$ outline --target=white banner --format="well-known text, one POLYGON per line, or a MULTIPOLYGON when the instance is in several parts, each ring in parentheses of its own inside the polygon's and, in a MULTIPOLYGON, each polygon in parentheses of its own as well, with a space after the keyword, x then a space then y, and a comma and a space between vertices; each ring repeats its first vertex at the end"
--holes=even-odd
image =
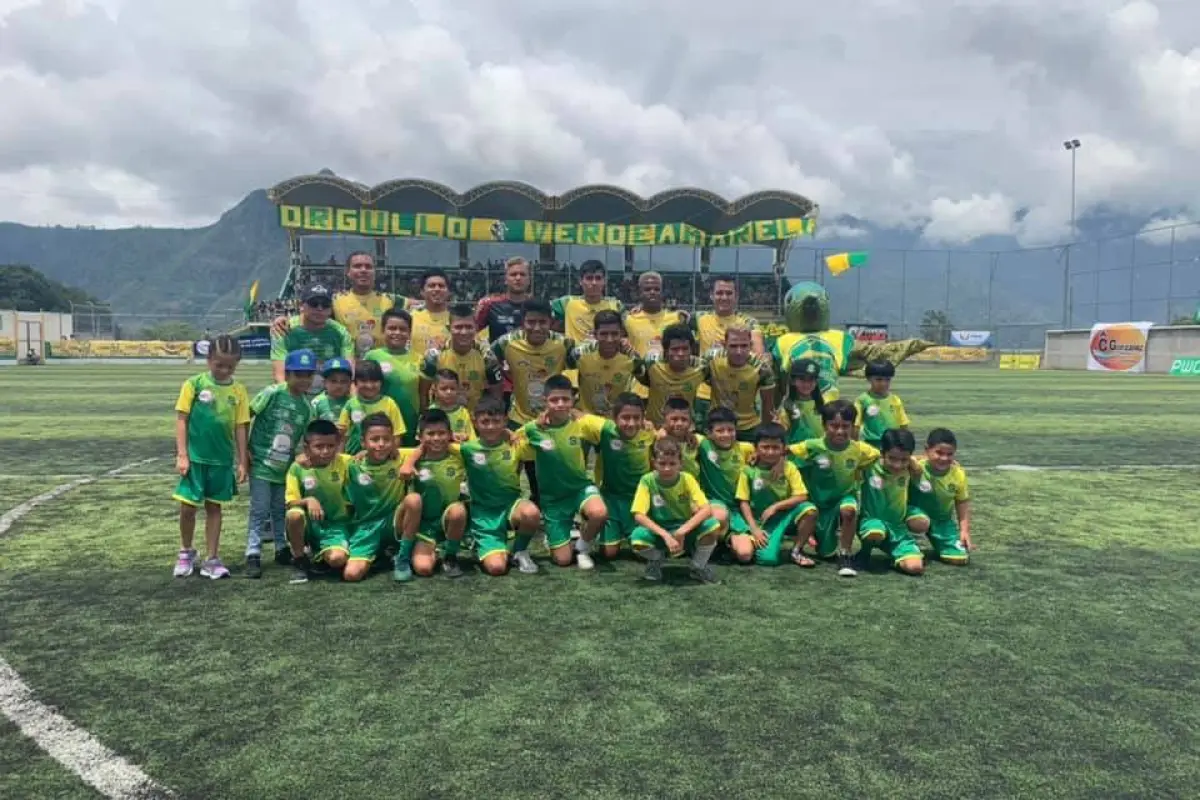
POLYGON ((1141 373, 1145 371, 1148 334, 1153 324, 1152 322, 1131 322, 1129 323, 1098 323, 1093 325, 1088 347, 1088 370, 1141 373))
POLYGON ((960 330, 951 332, 949 342, 951 346, 964 347, 990 348, 992 344, 991 340, 992 336, 992 331, 987 331, 960 330))

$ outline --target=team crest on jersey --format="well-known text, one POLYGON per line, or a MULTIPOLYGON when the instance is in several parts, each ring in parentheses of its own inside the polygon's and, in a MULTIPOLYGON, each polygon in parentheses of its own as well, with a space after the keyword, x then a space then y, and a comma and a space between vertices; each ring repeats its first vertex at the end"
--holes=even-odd
POLYGON ((211 403, 214 398, 214 393, 208 389, 203 389, 197 396, 198 401, 205 404, 211 403))
POLYGON ((879 406, 875 405, 870 405, 867 409, 868 416, 874 417, 879 415, 880 411, 879 406))
POLYGON ((879 490, 883 488, 884 482, 881 476, 877 475, 872 475, 869 480, 870 484, 874 489, 879 490))
POLYGON ((306 475, 303 479, 302 483, 304 488, 309 491, 314 490, 317 485, 317 480, 315 476, 310 475, 306 475))
POLYGON ((385 375, 391 374, 394 368, 392 364, 387 362, 380 362, 381 372, 385 375))
POLYGON ((932 485, 930 481, 926 479, 922 479, 918 484, 918 488, 921 492, 926 493, 930 493, 932 490, 932 485))
POLYGON ((821 469, 829 469, 831 465, 831 462, 828 456, 822 455, 816 459, 816 465, 821 469))
POLYGON ((362 486, 368 486, 372 484, 373 480, 370 474, 364 471, 365 472, 360 473, 356 481, 362 486))
POLYGON ((610 442, 610 449, 614 451, 619 451, 623 450, 624 444, 622 441, 615 439, 610 442))
POLYGON ((753 482, 753 489, 756 491, 762 491, 765 487, 765 481, 760 477, 756 477, 753 482))
POLYGON ((418 472, 418 476, 421 481, 427 482, 432 480, 432 473, 428 468, 423 468, 418 472))
POLYGON ((657 508, 662 508, 666 506, 665 500, 660 494, 654 494, 652 500, 652 504, 657 508))
POLYGON ((472 462, 478 466, 485 466, 487 462, 487 458, 485 454, 481 452, 478 452, 472 455, 472 462))
POLYGON ((353 423, 358 424, 362 422, 365 417, 364 412, 360 410, 356 410, 351 413, 351 419, 353 423))
POLYGON ((708 454, 708 458, 712 464, 717 464, 719 459, 718 454, 714 451, 709 450, 708 454))
POLYGON ((554 450, 554 442, 549 439, 544 439, 539 443, 539 447, 544 451, 548 452, 554 450))
POLYGON ((574 436, 570 436, 568 439, 568 443, 572 446, 579 446, 579 441, 578 437, 574 436))

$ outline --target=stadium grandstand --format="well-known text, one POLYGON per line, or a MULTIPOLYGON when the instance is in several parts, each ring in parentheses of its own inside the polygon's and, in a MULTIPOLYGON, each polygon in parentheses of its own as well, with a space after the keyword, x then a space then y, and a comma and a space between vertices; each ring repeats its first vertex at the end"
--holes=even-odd
POLYGON ((782 190, 759 191, 731 201, 703 188, 676 188, 646 198, 612 185, 584 185, 554 196, 519 181, 486 182, 461 194, 442 184, 422 179, 398 179, 370 187, 325 172, 288 179, 269 189, 268 196, 278 208, 281 225, 289 231, 290 255, 287 275, 276 298, 261 298, 251 310, 251 321, 260 323, 293 309, 303 288, 318 281, 337 291, 345 287, 344 265, 350 252, 365 251, 375 254, 378 291, 418 298, 420 274, 434 266, 449 272, 453 297, 469 303, 504 289, 504 260, 519 255, 532 265, 534 295, 549 299, 579 291, 577 266, 592 258, 604 262, 609 271, 609 294, 635 303, 637 274, 651 270, 662 273, 668 306, 692 309, 708 306, 712 275, 733 275, 739 286, 740 304, 744 311, 775 315, 788 285, 783 273, 794 238, 812 235, 819 207, 806 197, 782 190))

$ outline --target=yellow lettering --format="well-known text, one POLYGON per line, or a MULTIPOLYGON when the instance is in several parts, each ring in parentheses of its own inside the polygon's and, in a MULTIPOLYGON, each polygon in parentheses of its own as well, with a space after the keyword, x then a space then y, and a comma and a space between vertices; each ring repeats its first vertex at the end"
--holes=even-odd
POLYGON ((469 232, 469 220, 461 217, 453 216, 449 216, 445 218, 446 227, 445 238, 456 240, 467 240, 469 232))
POLYGON ((729 234, 712 234, 707 237, 706 245, 709 247, 724 247, 729 245, 729 234))
POLYGON ((441 238, 445 236, 446 216, 441 214, 415 214, 415 235, 441 238))
POLYGON ((751 223, 747 223, 731 231, 727 235, 734 246, 753 243, 753 227, 751 223))
POLYGON ((303 211, 300 206, 292 205, 279 205, 280 223, 282 227, 293 229, 302 227, 303 223, 303 211))
POLYGON ((598 223, 583 223, 579 225, 578 242, 581 245, 603 246, 605 240, 604 235, 605 225, 598 223))
POLYGON ((761 220, 753 222, 753 237, 755 242, 769 242, 779 239, 777 221, 775 220, 761 220))
POLYGON ((679 224, 667 224, 658 226, 658 234, 655 240, 655 244, 662 245, 671 245, 676 243, 677 237, 676 235, 679 224))
POLYGON ((554 244, 576 244, 578 236, 578 226, 574 223, 560 223, 555 225, 554 240, 554 244))
POLYGON ((549 244, 553 243, 554 228, 554 224, 538 221, 531 221, 526 225, 525 238, 526 242, 534 243, 549 244))
POLYGON ((681 229, 679 244, 697 247, 703 247, 706 243, 706 234, 693 226, 684 223, 680 225, 681 229))
POLYGON ((335 209, 335 228, 338 233, 357 233, 359 230, 359 218, 358 211, 351 209, 335 209))
POLYGON ((628 226, 622 225, 614 225, 610 224, 605 226, 605 235, 606 245, 611 246, 626 246, 628 237, 628 226))
POLYGON ((415 221, 413 214, 396 213, 394 212, 390 214, 390 235, 400 237, 411 237, 415 235, 414 225, 415 221))
POLYGON ((648 245, 652 245, 654 241, 655 230, 655 226, 651 225, 640 224, 629 226, 629 239, 628 244, 633 246, 648 245))
POLYGON ((384 211, 367 209, 363 209, 360 213, 360 229, 362 233, 379 236, 387 235, 388 231, 388 213, 384 211))

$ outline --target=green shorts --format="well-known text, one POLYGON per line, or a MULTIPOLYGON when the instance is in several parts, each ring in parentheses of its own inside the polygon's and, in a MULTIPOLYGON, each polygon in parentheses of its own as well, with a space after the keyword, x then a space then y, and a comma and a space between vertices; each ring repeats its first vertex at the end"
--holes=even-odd
POLYGON ((398 539, 396 533, 394 516, 352 523, 348 545, 350 560, 372 561, 388 547, 397 545, 398 539))
POLYGON ((447 505, 441 514, 436 517, 430 518, 423 514, 418 526, 418 530, 416 536, 417 540, 437 546, 445 540, 445 527, 447 514, 457 506, 463 505, 459 500, 447 505))
POLYGON ((718 500, 710 500, 710 505, 715 509, 720 508, 725 510, 728 520, 728 527, 725 534, 726 537, 734 535, 744 535, 749 533, 749 528, 742 515, 740 509, 740 504, 730 505, 718 500))
MULTIPOLYGON (((305 541, 312 553, 312 561, 317 562, 322 561, 327 553, 337 550, 344 551, 348 556, 351 552, 350 543, 350 526, 344 522, 316 521, 308 519, 306 514, 305 541)), ((289 513, 293 514, 297 511, 293 509, 289 513)))
POLYGON ((592 497, 600 496, 599 490, 594 485, 588 485, 571 496, 549 499, 544 492, 540 497, 547 547, 554 550, 571 542, 571 531, 577 516, 581 514, 582 507, 592 497))
POLYGON ((815 536, 817 543, 817 557, 822 558, 829 558, 837 552, 840 527, 840 512, 844 508, 858 512, 858 504, 857 495, 849 494, 841 498, 836 504, 826 507, 817 507, 818 515, 815 536))
MULTIPOLYGON (((806 501, 781 514, 776 514, 765 524, 759 523, 767 537, 766 544, 755 549, 755 562, 762 566, 776 566, 783 562, 783 544, 786 538, 796 535, 796 526, 801 519, 808 515, 817 513, 816 507, 810 502, 806 501)), ((751 535, 747 525, 746 533, 741 535, 751 535)))
POLYGON ((941 560, 958 563, 966 563, 969 558, 968 552, 961 542, 961 534, 957 520, 953 518, 939 521, 930 520, 928 538, 937 555, 941 560))
MULTIPOLYGON (((633 529, 630 536, 631 546, 636 550, 655 548, 665 552, 667 547, 660 537, 644 526, 636 525, 633 529)), ((709 518, 702 523, 696 530, 686 536, 684 542, 684 553, 693 553, 700 538, 718 532, 720 525, 716 520, 709 518)), ((673 534, 682 524, 674 525, 662 525, 666 530, 673 534)))
POLYGON ((172 498, 183 504, 195 507, 208 503, 220 505, 231 501, 236 493, 236 479, 233 467, 193 463, 189 467, 187 474, 180 478, 172 498))
POLYGON ((516 528, 516 514, 520 505, 524 500, 518 499, 506 508, 495 509, 483 507, 473 504, 469 507, 469 517, 468 532, 474 543, 477 558, 481 560, 492 555, 509 552, 509 543, 516 528))
POLYGON ((904 523, 896 525, 875 518, 865 518, 860 520, 858 534, 864 548, 877 547, 893 559, 893 564, 897 564, 901 561, 914 558, 921 559, 922 555, 919 547, 904 523))
POLYGON ((607 507, 608 517, 606 524, 599 536, 599 543, 604 546, 612 546, 619 545, 629 537, 635 526, 631 510, 634 496, 624 496, 608 493, 602 491, 601 495, 607 507))

